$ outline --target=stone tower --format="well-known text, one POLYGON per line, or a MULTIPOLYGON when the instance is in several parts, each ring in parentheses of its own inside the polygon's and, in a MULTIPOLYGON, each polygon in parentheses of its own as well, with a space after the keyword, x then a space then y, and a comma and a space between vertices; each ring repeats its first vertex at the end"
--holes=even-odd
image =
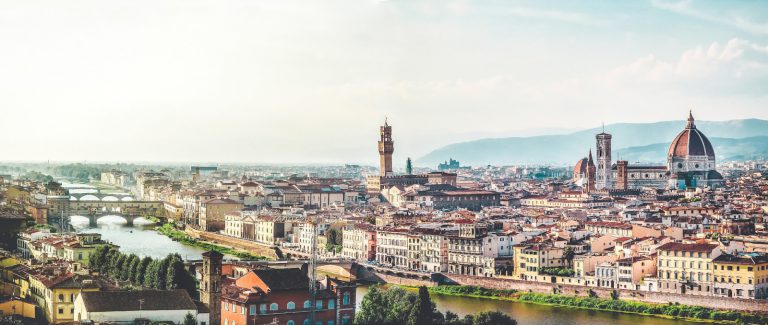
POLYGON ((380 176, 392 176, 392 156, 394 149, 394 144, 392 140, 392 128, 388 124, 385 118, 385 124, 380 127, 380 141, 378 142, 378 146, 380 157, 380 176))
POLYGON ((587 184, 583 187, 586 192, 591 192, 595 190, 596 178, 596 170, 593 159, 592 153, 590 148, 588 157, 586 173, 586 180, 587 184))
POLYGON ((623 190, 628 190, 628 161, 624 160, 617 160, 617 175, 614 188, 618 189, 623 190))
POLYGON ((201 272, 200 295, 200 299, 210 310, 210 324, 212 325, 221 323, 221 274, 223 254, 213 251, 209 251, 202 254, 203 258, 203 264, 201 272))
POLYGON ((598 190, 612 188, 611 151, 611 134, 607 134, 604 131, 596 135, 597 162, 596 167, 596 179, 595 188, 598 190))

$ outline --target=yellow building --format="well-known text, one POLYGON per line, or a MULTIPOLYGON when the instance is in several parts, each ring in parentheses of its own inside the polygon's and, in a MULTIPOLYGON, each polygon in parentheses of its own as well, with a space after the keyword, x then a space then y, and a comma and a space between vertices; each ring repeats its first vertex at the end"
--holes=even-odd
POLYGON ((35 319, 35 305, 30 302, 22 300, 18 298, 8 298, 4 299, 0 299, 0 315, 7 316, 15 315, 16 316, 21 316, 25 318, 31 319, 35 319))
POLYGON ((698 295, 712 295, 713 271, 712 261, 722 253, 718 244, 703 244, 667 243, 657 248, 658 256, 658 261, 657 265, 659 285, 659 291, 664 292, 698 295))
POLYGON ((564 253, 564 248, 541 245, 522 245, 514 247, 514 266, 513 277, 517 279, 528 280, 537 280, 539 273, 539 268, 548 267, 563 267, 567 264, 563 257, 564 253))
POLYGON ((724 254, 719 256, 713 261, 714 269, 714 290, 713 292, 715 296, 732 297, 747 299, 763 299, 768 297, 768 255, 752 254, 736 255, 724 254))
POLYGON ((2 287, 0 291, 1 295, 6 295, 13 296, 15 291, 13 279, 13 275, 12 268, 20 263, 16 258, 8 256, 0 256, 0 280, 2 287))
POLYGON ((200 225, 204 230, 213 231, 223 230, 225 227, 225 215, 234 212, 241 211, 243 208, 243 204, 239 202, 229 199, 221 199, 215 198, 202 202, 200 206, 200 225))
POLYGON ((69 274, 58 275, 61 268, 47 269, 43 272, 35 272, 29 277, 32 298, 44 312, 47 320, 52 324, 70 322, 74 321, 74 301, 80 291, 99 291, 99 287, 91 280, 85 277, 77 275, 69 274))

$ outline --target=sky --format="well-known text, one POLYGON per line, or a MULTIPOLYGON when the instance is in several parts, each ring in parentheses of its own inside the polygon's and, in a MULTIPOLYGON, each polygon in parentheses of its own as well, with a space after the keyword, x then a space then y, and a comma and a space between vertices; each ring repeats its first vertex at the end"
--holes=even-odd
POLYGON ((684 120, 691 108, 698 120, 768 119, 768 1, 544 1, 356 0, 342 1, 176 0, 50 0, 0 1, 0 156, 0 161, 125 161, 277 163, 377 163, 378 126, 387 118, 393 127, 396 165, 403 165, 407 157, 419 157, 443 145, 482 138, 561 133, 613 123, 684 120))

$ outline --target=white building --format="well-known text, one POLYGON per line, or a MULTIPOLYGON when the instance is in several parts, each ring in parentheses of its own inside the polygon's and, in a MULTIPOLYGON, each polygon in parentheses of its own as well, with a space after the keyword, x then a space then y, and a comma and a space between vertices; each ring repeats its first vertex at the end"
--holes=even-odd
POLYGON ((188 313, 194 316, 199 324, 204 325, 209 324, 209 314, 207 310, 199 310, 198 306, 185 290, 142 290, 138 291, 107 291, 81 292, 74 301, 74 321, 89 321, 97 323, 108 322, 112 323, 121 322, 128 322, 132 323, 137 319, 145 319, 151 322, 169 321, 175 323, 182 323, 188 313))

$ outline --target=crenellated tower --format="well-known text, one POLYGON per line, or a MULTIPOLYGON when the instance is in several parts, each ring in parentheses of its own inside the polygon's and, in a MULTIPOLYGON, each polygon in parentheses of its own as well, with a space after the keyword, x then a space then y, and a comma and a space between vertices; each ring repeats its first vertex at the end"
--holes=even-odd
POLYGON ((392 140, 392 128, 388 124, 386 118, 384 125, 380 127, 380 141, 378 142, 378 146, 380 157, 380 176, 392 176, 393 172, 392 165, 392 156, 394 149, 394 144, 392 140))

